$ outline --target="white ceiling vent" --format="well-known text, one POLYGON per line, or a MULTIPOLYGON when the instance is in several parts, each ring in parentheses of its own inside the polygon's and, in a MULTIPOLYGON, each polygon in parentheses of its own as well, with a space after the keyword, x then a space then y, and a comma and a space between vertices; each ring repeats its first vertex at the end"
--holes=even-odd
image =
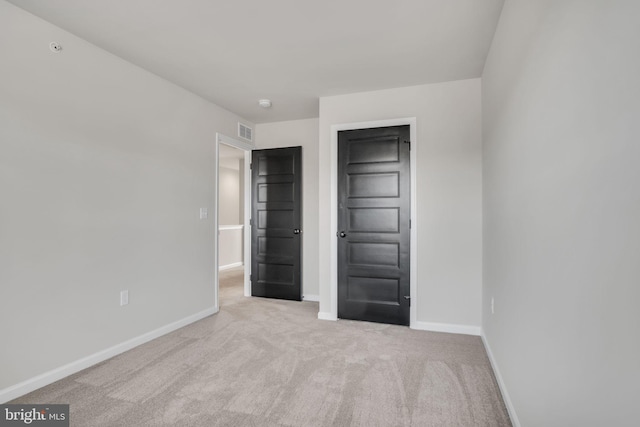
POLYGON ((249 127, 239 122, 238 123, 238 136, 248 141, 252 141, 252 129, 249 127))

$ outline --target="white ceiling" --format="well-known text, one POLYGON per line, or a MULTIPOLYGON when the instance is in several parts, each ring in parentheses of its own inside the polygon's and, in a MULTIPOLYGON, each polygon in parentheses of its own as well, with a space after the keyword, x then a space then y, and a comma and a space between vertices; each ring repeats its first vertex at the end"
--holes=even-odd
POLYGON ((18 6, 126 60, 160 76, 256 123, 318 117, 318 98, 323 96, 480 77, 504 0, 121 0, 99 1, 75 0, 7 0, 18 6), (270 98, 274 105, 266 111, 256 105, 259 98, 270 98))

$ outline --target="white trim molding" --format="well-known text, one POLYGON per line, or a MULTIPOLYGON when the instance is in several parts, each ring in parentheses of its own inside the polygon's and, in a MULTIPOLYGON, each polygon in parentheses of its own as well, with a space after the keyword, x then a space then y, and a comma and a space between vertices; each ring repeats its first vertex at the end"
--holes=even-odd
POLYGON ((490 346, 485 335, 484 330, 481 330, 481 337, 492 368, 495 376, 512 424, 515 427, 520 427, 521 425, 512 402, 504 381, 494 357, 490 346))
POLYGON ((7 388, 0 390, 0 404, 5 403, 62 379, 122 353, 202 319, 218 312, 217 307, 211 307, 202 311, 149 332, 75 361, 52 370, 7 388))
POLYGON ((241 141, 237 139, 229 137, 220 133, 216 133, 216 142, 223 143, 230 146, 241 149, 245 151, 250 151, 256 148, 254 144, 247 142, 241 141))
POLYGON ((411 325, 411 329, 428 331, 435 332, 439 332, 468 335, 479 336, 481 335, 481 327, 477 326, 467 325, 451 324, 428 322, 416 321, 411 325))
POLYGON ((319 295, 303 295, 303 301, 315 302, 319 302, 319 295))
POLYGON ((318 312, 318 318, 319 320, 338 321, 337 316, 330 312, 318 312))
POLYGON ((238 225, 220 225, 219 228, 220 231, 229 230, 239 230, 244 229, 244 225, 242 224, 238 225))
POLYGON ((218 271, 222 271, 232 269, 234 268, 243 266, 245 264, 242 262, 237 262, 235 263, 230 264, 219 266, 219 267, 218 271))
POLYGON ((244 296, 251 296, 251 284, 250 280, 251 270, 251 228, 249 224, 251 212, 251 173, 250 169, 251 159, 251 151, 257 147, 252 143, 244 142, 220 133, 216 133, 215 160, 215 175, 216 179, 215 194, 215 204, 216 202, 214 222, 215 226, 218 231, 214 237, 215 255, 214 290, 214 297, 215 305, 219 307, 219 279, 218 274, 221 269, 219 265, 219 240, 218 233, 226 227, 219 225, 219 161, 219 145, 224 144, 244 151, 244 187, 243 191, 244 195, 244 223, 242 227, 244 230, 243 236, 244 248, 244 296))

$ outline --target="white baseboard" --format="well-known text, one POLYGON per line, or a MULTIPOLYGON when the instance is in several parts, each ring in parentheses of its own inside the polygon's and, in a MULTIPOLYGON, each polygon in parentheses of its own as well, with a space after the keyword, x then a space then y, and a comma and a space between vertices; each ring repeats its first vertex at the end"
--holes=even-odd
POLYGON ((309 295, 305 294, 304 296, 303 294, 303 301, 319 302, 319 295, 309 295))
POLYGON ((331 313, 329 312, 318 312, 318 319, 322 320, 337 321, 337 317, 331 313))
POLYGON ((442 332, 449 333, 470 335, 479 336, 481 335, 481 327, 468 325, 450 324, 427 322, 417 321, 411 325, 411 329, 422 330, 436 332, 442 332))
POLYGON ((131 349, 159 337, 192 323, 216 313, 218 311, 216 307, 212 307, 205 310, 159 328, 111 347, 47 372, 7 388, 0 390, 0 404, 5 403, 57 381, 131 349))
POLYGON ((219 271, 222 271, 234 268, 243 266, 245 264, 242 262, 238 262, 234 263, 221 266, 219 266, 219 271))
POLYGON ((499 369, 488 342, 485 336, 484 331, 481 331, 481 337, 497 381, 504 401, 512 423, 513 427, 520 427, 521 425, 518 418, 514 407, 499 369))

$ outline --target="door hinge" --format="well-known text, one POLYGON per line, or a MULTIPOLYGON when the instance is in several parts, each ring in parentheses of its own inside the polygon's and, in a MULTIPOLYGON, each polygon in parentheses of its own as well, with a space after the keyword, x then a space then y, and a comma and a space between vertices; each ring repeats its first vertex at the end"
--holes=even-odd
POLYGON ((409 140, 405 140, 404 142, 405 144, 409 144, 409 150, 411 150, 411 141, 409 140))
POLYGON ((250 171, 252 168, 252 163, 250 163, 250 171))
POLYGON ((252 276, 251 274, 250 276, 250 282, 252 282, 253 281, 252 276))
POLYGON ((410 218, 409 223, 409 229, 413 228, 412 227, 412 221, 410 218))
POLYGON ((411 305, 411 297, 407 295, 408 296, 404 296, 404 299, 407 300, 408 300, 409 304, 410 307, 411 305))
POLYGON ((250 217, 249 222, 250 227, 252 224, 252 220, 250 217))

